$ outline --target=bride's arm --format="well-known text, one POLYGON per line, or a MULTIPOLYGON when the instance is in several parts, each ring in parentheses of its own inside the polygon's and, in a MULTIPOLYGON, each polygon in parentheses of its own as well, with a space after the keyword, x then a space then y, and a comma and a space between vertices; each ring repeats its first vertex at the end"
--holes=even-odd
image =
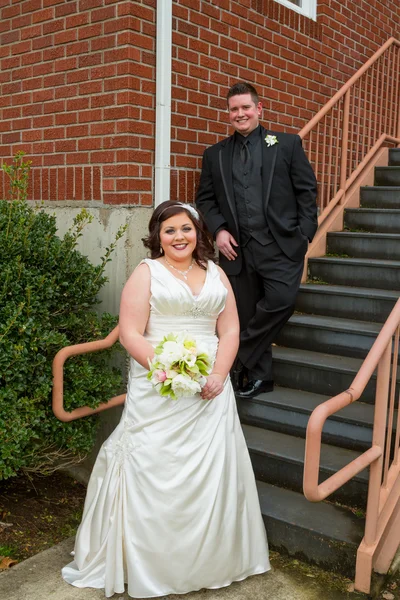
POLYGON ((211 399, 222 392, 224 382, 229 372, 236 357, 239 345, 239 341, 240 329, 236 303, 231 285, 225 273, 219 268, 221 280, 228 291, 225 307, 218 318, 217 325, 217 332, 219 340, 218 349, 213 369, 202 391, 202 397, 205 399, 211 399))
POLYGON ((150 285, 151 279, 149 267, 145 263, 141 263, 134 271, 123 288, 121 299, 119 320, 120 332, 119 338, 121 343, 132 357, 145 368, 149 369, 148 359, 152 359, 154 355, 154 348, 143 336, 150 313, 150 285))

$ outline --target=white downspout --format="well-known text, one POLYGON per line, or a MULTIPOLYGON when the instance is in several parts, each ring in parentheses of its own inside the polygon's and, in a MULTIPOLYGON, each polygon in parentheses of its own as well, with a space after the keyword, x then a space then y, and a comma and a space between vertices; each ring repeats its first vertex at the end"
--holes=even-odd
POLYGON ((170 156, 171 134, 171 81, 172 59, 172 0, 157 0, 156 17, 157 24, 156 31, 156 124, 155 147, 155 206, 166 200, 170 200, 170 156))

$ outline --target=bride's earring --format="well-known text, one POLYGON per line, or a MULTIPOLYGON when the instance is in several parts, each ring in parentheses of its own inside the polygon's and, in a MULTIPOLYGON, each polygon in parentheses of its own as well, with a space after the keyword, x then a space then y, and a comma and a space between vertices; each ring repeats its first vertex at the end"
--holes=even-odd
POLYGON ((162 246, 160 244, 160 249, 159 250, 161 255, 165 254, 164 253, 162 246))

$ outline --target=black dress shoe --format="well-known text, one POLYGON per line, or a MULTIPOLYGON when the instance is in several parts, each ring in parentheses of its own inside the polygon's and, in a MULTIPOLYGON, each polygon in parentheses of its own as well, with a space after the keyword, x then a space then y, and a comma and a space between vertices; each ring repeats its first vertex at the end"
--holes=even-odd
POLYGON ((274 387, 274 382, 271 380, 261 380, 255 379, 257 380, 248 380, 247 385, 237 391, 238 395, 243 398, 251 398, 257 396, 258 394, 272 392, 274 387))

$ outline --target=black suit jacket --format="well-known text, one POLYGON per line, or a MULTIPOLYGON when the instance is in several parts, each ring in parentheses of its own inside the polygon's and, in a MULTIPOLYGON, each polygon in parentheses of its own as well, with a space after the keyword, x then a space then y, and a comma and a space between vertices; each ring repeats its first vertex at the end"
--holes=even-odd
MULTIPOLYGON (((295 261, 303 259, 308 246, 308 241, 313 240, 317 227, 317 209, 316 205, 317 185, 315 175, 302 147, 301 139, 299 135, 268 131, 261 126, 262 144, 262 192, 264 212, 271 234, 285 255, 295 261), (266 134, 276 136, 278 143, 268 147, 265 141, 266 134)), ((232 166, 234 143, 234 134, 205 150, 199 186, 196 199, 196 205, 202 213, 209 229, 213 236, 222 227, 226 228, 239 242, 239 229, 233 189, 232 166)), ((237 258, 233 261, 229 261, 220 253, 220 263, 228 275, 237 275, 242 267, 242 255, 239 245, 237 258)))

